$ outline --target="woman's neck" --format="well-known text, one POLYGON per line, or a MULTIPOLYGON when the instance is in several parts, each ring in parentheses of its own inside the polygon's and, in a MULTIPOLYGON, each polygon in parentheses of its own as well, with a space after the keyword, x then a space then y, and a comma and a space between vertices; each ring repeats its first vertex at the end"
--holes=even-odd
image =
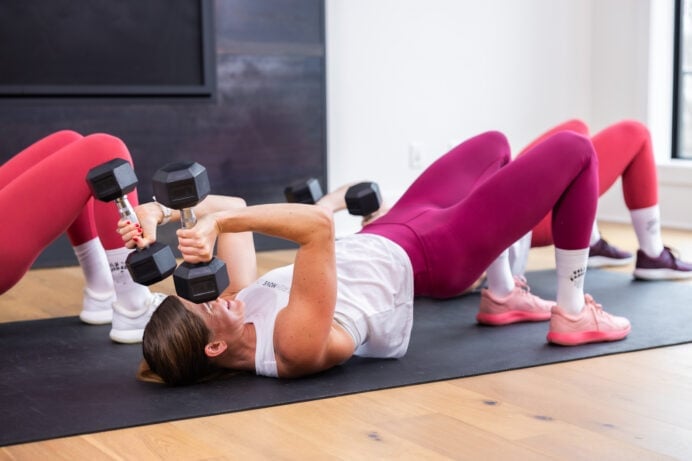
POLYGON ((246 323, 243 327, 242 331, 237 340, 233 344, 229 344, 225 353, 215 361, 217 366, 234 370, 255 371, 256 334, 254 324, 250 323, 246 323))

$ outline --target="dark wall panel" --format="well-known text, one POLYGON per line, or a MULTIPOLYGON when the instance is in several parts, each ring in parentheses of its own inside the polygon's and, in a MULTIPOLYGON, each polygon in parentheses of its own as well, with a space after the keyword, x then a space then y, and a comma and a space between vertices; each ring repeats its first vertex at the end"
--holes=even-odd
POLYGON ((201 94, 210 95, 212 83, 214 47, 212 20, 213 0, 50 0, 0 1, 0 62, 5 64, 0 75, 0 94, 43 95, 88 94, 201 94))
MULTIPOLYGON (((71 129, 84 133, 105 132, 121 137, 131 150, 140 182, 139 199, 150 200, 151 194, 150 180, 155 170, 169 161, 188 159, 202 163, 209 170, 213 193, 237 195, 246 199, 249 204, 283 200, 283 186, 298 178, 315 175, 326 185, 326 122, 325 89, 324 5, 322 0, 217 0, 214 4, 217 91, 213 98, 143 98, 121 97, 0 98, 0 161, 4 161, 30 143, 56 130, 71 129)), ((54 265, 76 262, 63 238, 40 258, 37 265, 54 265)), ((256 241, 260 250, 287 247, 286 242, 258 237, 256 241)), ((167 225, 163 240, 171 239, 174 230, 167 225)))

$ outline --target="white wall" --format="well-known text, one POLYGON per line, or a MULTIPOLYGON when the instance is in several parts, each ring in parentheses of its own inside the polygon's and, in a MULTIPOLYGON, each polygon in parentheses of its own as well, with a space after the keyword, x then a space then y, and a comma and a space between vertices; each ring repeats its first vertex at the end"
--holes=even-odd
MULTIPOLYGON (((671 227, 692 229, 692 209, 689 205, 689 198, 692 194, 692 162, 671 160, 673 77, 674 0, 614 0, 600 1, 594 0, 594 28, 593 72, 592 119, 594 124, 602 126, 620 118, 635 118, 646 123, 650 129, 658 167, 659 187, 659 198, 663 225, 671 227)), ((621 222, 629 222, 629 214, 623 202, 619 182, 599 202, 599 219, 621 222)))
MULTIPOLYGON (((650 54, 651 9, 673 5, 670 0, 326 0, 328 139, 328 176, 331 187, 353 180, 370 179, 378 181, 387 200, 394 200, 423 168, 457 142, 486 130, 498 129, 507 135, 515 151, 547 128, 568 118, 580 117, 597 129, 620 118, 633 118, 648 122, 650 112, 650 54), (410 165, 410 151, 421 153, 420 165, 410 165)), ((599 216, 619 218, 621 198, 616 195, 612 213, 607 205, 599 208, 599 216)), ((357 220, 343 215, 336 224, 345 233, 357 228, 357 220)))

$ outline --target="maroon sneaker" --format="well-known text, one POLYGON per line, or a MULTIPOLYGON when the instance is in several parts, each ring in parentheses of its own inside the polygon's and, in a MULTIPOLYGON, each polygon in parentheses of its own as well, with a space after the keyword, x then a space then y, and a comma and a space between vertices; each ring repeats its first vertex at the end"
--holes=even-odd
POLYGON ((664 247, 664 249, 658 257, 654 258, 650 257, 641 250, 638 250, 636 264, 634 272, 635 278, 646 280, 672 280, 692 278, 692 264, 683 261, 668 247, 664 247))
POLYGON ((588 267, 592 268, 614 266, 621 266, 626 265, 633 261, 633 257, 632 253, 621 250, 611 245, 601 237, 596 243, 589 247, 588 267))

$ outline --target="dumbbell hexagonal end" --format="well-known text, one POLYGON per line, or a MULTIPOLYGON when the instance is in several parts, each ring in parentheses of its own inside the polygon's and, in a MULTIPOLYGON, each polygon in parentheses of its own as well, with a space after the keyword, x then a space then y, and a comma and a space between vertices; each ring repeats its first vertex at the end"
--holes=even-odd
POLYGON ((292 203, 315 204, 324 195, 319 180, 316 178, 310 178, 306 180, 297 181, 291 184, 284 189, 284 194, 287 202, 292 203))
POLYGON ((379 209, 382 202, 380 190, 378 184, 373 182, 361 182, 350 187, 345 194, 345 199, 348 210, 350 214, 358 216, 367 216, 373 213, 379 209))
POLYGON ((195 303, 201 303, 211 301, 217 298, 229 284, 229 280, 226 266, 221 260, 214 258, 208 263, 197 264, 183 263, 175 270, 173 276, 176 293, 180 296, 195 303))
POLYGON ((137 250, 130 253, 126 260, 126 265, 131 275, 133 280, 137 283, 148 286, 164 279, 172 274, 176 268, 177 264, 173 253, 170 247, 159 242, 155 242, 151 245, 143 250, 137 250))
POLYGON ((93 196, 100 201, 109 202, 124 196, 128 193, 135 189, 138 181, 132 166, 124 159, 117 158, 92 168, 87 175, 86 180, 91 190, 93 196))
POLYGON ((196 162, 175 162, 164 166, 155 173, 152 181, 153 191, 157 201, 170 208, 179 209, 192 208, 201 201, 209 194, 211 189, 207 171, 203 166, 196 162))

